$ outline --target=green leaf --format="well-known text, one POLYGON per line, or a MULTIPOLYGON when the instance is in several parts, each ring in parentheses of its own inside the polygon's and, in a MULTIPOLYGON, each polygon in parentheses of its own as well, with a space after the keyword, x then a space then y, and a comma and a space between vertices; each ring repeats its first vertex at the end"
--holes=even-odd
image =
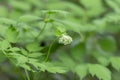
MULTIPOLYGON (((81 63, 84 63, 84 60, 86 51, 86 47, 85 43, 80 43, 79 45, 79 42, 75 42, 75 45, 77 46, 72 47, 71 50, 71 55, 73 58, 81 63)), ((79 41, 79 40, 78 39, 78 41, 79 41)))
POLYGON ((78 65, 75 69, 75 71, 78 75, 80 78, 80 80, 82 80, 87 74, 87 65, 78 65))
POLYGON ((55 31, 56 36, 60 36, 67 31, 65 29, 64 27, 57 26, 59 27, 56 27, 56 33, 55 31))
POLYGON ((8 49, 11 45, 10 44, 7 40, 2 40, 4 41, 0 41, 0 50, 4 50, 8 49))
POLYGON ((100 40, 99 43, 100 46, 102 50, 106 52, 113 53, 115 52, 117 48, 116 47, 116 42, 114 38, 109 36, 110 37, 106 37, 100 40))
MULTIPOLYGON (((39 8, 38 9, 40 8, 43 7, 44 4, 39 0, 26 0, 32 5, 37 7, 35 8, 39 8)), ((40 10, 36 10, 38 11, 40 10)))
POLYGON ((102 0, 80 0, 80 1, 87 9, 86 8, 86 13, 87 15, 93 17, 91 16, 96 16, 102 13, 105 9, 102 5, 102 0), (98 7, 99 7, 99 8, 98 9, 98 7))
POLYGON ((41 63, 44 64, 46 66, 46 70, 49 72, 54 73, 65 73, 66 71, 63 67, 57 66, 56 66, 53 64, 48 62, 46 63, 41 63))
POLYGON ((3 53, 0 52, 0 63, 4 62, 7 58, 6 57, 3 53))
POLYGON ((41 71, 47 71, 51 73, 65 73, 66 72, 65 68, 59 66, 55 66, 54 64, 48 62, 44 62, 40 63, 35 59, 29 59, 29 63, 33 65, 35 68, 39 69, 39 67, 41 71))
POLYGON ((84 24, 84 25, 77 22, 70 21, 62 20, 56 20, 56 22, 58 22, 64 25, 64 27, 66 30, 70 30, 75 32, 80 33, 80 31, 82 32, 86 32, 97 31, 95 30, 99 31, 97 29, 99 28, 94 25, 90 24, 84 24))
POLYGON ((0 10, 1 14, 0 12, 0 17, 6 17, 8 15, 8 11, 6 7, 2 6, 0 6, 0 10))
POLYGON ((19 65, 19 66, 29 71, 31 71, 32 70, 29 65, 26 64, 23 64, 19 65))
POLYGON ((100 57, 97 57, 98 62, 104 66, 108 66, 109 65, 109 61, 108 58, 99 56, 100 57))
POLYGON ((21 49, 21 53, 26 56, 28 55, 28 53, 25 49, 21 49))
POLYGON ((82 9, 84 8, 78 7, 80 6, 67 1, 60 1, 62 2, 57 3, 59 2, 53 2, 49 4, 48 3, 48 8, 51 9, 55 9, 64 10, 69 9, 69 13, 70 12, 76 15, 81 16, 86 12, 82 9), (61 5, 62 5, 62 6, 61 7, 61 5))
POLYGON ((31 22, 39 20, 41 20, 41 18, 37 16, 29 15, 23 15, 25 16, 21 16, 19 19, 20 22, 31 22))
POLYGON ((9 51, 16 52, 17 51, 21 51, 20 48, 16 47, 13 47, 9 49, 9 51))
POLYGON ((67 71, 62 67, 58 67, 54 66, 56 67, 51 67, 47 69, 48 72, 55 73, 65 73, 67 71))
POLYGON ((26 1, 22 2, 24 1, 19 1, 13 0, 8 3, 13 7, 13 8, 26 11, 30 10, 31 8, 30 4, 26 3, 26 1))
POLYGON ((113 67, 114 68, 119 71, 120 71, 120 57, 112 57, 111 56, 110 61, 113 67))
POLYGON ((24 64, 28 62, 28 58, 21 54, 17 53, 9 53, 9 55, 17 61, 16 65, 19 65, 17 66, 24 64))
POLYGON ((99 32, 103 32, 105 30, 106 26, 106 24, 104 23, 106 23, 104 19, 96 19, 98 20, 94 20, 93 23, 96 27, 96 30, 95 31, 99 32))
POLYGON ((68 69, 69 70, 74 71, 74 69, 76 65, 77 64, 73 61, 75 60, 73 60, 67 55, 65 54, 68 54, 63 52, 64 54, 60 56, 59 57, 60 61, 62 62, 61 65, 67 67, 68 69), (68 64, 69 64, 69 65, 68 66, 68 64))
POLYGON ((18 31, 12 26, 10 26, 6 31, 6 36, 5 36, 8 41, 13 43, 17 41, 18 33, 18 31))
POLYGON ((68 14, 68 12, 67 11, 59 10, 43 10, 45 11, 41 11, 48 14, 54 14, 58 13, 63 14, 68 14))
POLYGON ((105 67, 98 64, 89 64, 88 67, 89 72, 92 76, 96 76, 97 77, 101 80, 101 79, 104 80, 111 80, 111 74, 110 70, 105 67))
POLYGON ((105 31, 108 32, 112 33, 117 32, 119 32, 120 30, 120 24, 119 23, 120 19, 120 15, 118 14, 112 14, 108 15, 107 17, 105 17, 104 21, 105 19, 106 26, 105 31))
POLYGON ((35 59, 29 59, 29 63, 33 65, 35 68, 44 72, 47 68, 47 66, 39 62, 35 59))
POLYGON ((17 23, 16 22, 16 21, 6 18, 0 18, 0 22, 1 24, 5 24, 9 25, 17 23))
POLYGON ((31 53, 27 56, 33 58, 38 58, 42 56, 44 54, 40 53, 31 53))
POLYGON ((31 43, 26 46, 27 50, 31 51, 29 52, 39 51, 43 48, 41 47, 40 47, 39 43, 33 42, 35 43, 31 43))
POLYGON ((106 0, 107 4, 117 12, 120 12, 120 9, 118 4, 113 0, 106 0))

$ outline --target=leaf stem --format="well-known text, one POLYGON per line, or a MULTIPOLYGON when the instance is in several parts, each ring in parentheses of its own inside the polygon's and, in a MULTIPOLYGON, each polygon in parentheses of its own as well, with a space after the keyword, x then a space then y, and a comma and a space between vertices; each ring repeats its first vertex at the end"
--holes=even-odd
MULTIPOLYGON (((43 32, 44 31, 46 27, 48 22, 46 21, 44 21, 44 23, 43 27, 39 33, 35 38, 35 40, 37 40, 43 32)), ((50 16, 50 14, 48 14, 45 19, 48 19, 50 16)))
POLYGON ((41 33, 45 30, 47 23, 48 22, 44 23, 43 27, 39 33, 36 37, 35 40, 36 40, 40 37, 41 33))
POLYGON ((47 62, 51 51, 52 47, 55 42, 59 37, 57 37, 50 45, 49 49, 48 50, 47 55, 45 61, 46 62, 47 62))
POLYGON ((25 68, 25 72, 27 79, 28 80, 30 80, 30 78, 27 70, 25 68))

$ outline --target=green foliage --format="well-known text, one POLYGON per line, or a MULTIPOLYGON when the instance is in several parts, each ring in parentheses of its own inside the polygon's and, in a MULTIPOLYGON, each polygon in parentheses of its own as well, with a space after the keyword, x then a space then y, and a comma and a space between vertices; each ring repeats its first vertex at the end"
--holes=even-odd
POLYGON ((100 65, 96 64, 89 64, 88 67, 89 71, 92 76, 96 76, 100 79, 105 80, 111 80, 111 72, 106 68, 100 65))
POLYGON ((0 23, 2 24, 6 24, 10 25, 11 24, 15 24, 16 22, 14 20, 5 18, 0 18, 0 23))
POLYGON ((120 57, 111 57, 110 60, 111 63, 114 68, 119 71, 120 69, 120 64, 119 66, 120 58, 120 57))
POLYGON ((87 10, 86 9, 86 14, 91 17, 92 16, 96 16, 103 12, 105 9, 102 5, 102 1, 100 0, 88 0, 90 1, 86 0, 80 0, 83 5, 84 5, 87 10))
POLYGON ((21 16, 19 19, 20 22, 31 22, 36 21, 41 19, 37 16, 28 15, 24 15, 25 16, 21 16))
POLYGON ((87 75, 88 69, 87 71, 87 66, 85 65, 80 65, 75 68, 75 72, 79 75, 81 80, 87 75))
POLYGON ((33 52, 38 51, 42 49, 43 48, 39 47, 39 44, 34 42, 35 43, 31 43, 27 45, 26 46, 26 47, 29 52, 33 52))
POLYGON ((9 42, 6 40, 4 40, 0 42, 0 50, 5 50, 11 46, 9 42))
POLYGON ((22 10, 27 11, 25 10, 30 10, 31 8, 30 4, 26 3, 25 3, 22 1, 18 1, 12 0, 14 1, 10 1, 10 6, 11 4, 13 8, 22 10))
POLYGON ((13 26, 10 26, 6 31, 6 35, 5 36, 6 40, 8 40, 10 42, 14 42, 14 44, 17 40, 18 32, 13 26))
POLYGON ((107 37, 99 41, 99 44, 103 51, 104 50, 106 52, 110 52, 108 53, 112 52, 112 53, 116 51, 116 43, 114 39, 115 38, 109 37, 107 37), (106 45, 106 46, 105 47, 105 45, 106 45))
MULTIPOLYGON (((118 77, 120 68, 120 59, 119 55, 120 51, 120 37, 119 39, 120 32, 120 10, 119 6, 120 2, 119 0, 1 0, 0 3, 0 60, 0 80, 6 80, 1 78, 1 74, 7 74, 8 80, 11 76, 17 76, 13 80, 24 80, 24 76, 29 80, 91 80, 97 80, 95 79, 104 80, 113 80, 120 79, 120 77, 118 77), (59 44, 59 40, 63 34, 67 35, 71 37, 71 44, 65 45, 59 44), (6 64, 15 68, 15 72, 12 68, 6 69, 7 68, 2 69, 5 65, 2 64, 6 64), (15 73, 17 75, 11 75, 15 73), (70 75, 74 73, 76 75, 70 75), (10 72, 10 74, 7 73, 10 72)), ((61 41, 66 42, 64 39, 61 41)))

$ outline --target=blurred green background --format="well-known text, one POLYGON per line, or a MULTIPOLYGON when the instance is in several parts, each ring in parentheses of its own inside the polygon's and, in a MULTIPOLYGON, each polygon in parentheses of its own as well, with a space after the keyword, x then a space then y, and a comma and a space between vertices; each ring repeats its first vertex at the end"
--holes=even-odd
MULTIPOLYGON (((65 27, 65 28, 71 36, 73 40, 72 44, 67 46, 58 45, 58 43, 55 44, 50 57, 51 61, 55 62, 60 65, 66 66, 69 70, 70 71, 64 74, 51 74, 46 72, 42 74, 39 75, 41 75, 41 79, 39 80, 79 80, 79 71, 73 71, 73 68, 77 67, 76 66, 76 65, 88 63, 93 63, 102 65, 108 68, 112 73, 112 79, 110 80, 120 80, 120 71, 119 73, 120 67, 120 58, 117 56, 120 56, 120 0, 0 0, 0 36, 1 38, 4 34, 6 29, 6 26, 10 23, 12 23, 12 20, 16 21, 17 21, 20 16, 28 15, 40 16, 41 18, 44 17, 44 10, 62 10, 68 12, 67 14, 57 14, 50 17, 55 18, 60 20, 64 23, 68 25, 64 26, 62 25, 58 23, 57 23, 53 26, 57 26, 61 25, 60 27, 65 27), (119 59, 114 58, 114 62, 111 61, 110 57, 118 57, 119 59), (4 18, 12 19, 10 21, 6 22, 3 18, 4 18), (81 36, 80 37, 78 33, 76 32, 81 32, 81 36)), ((9 63, 7 58, 0 52, 0 80, 22 80, 21 77, 22 75, 24 78, 24 72, 20 72, 20 70, 16 67, 12 67, 14 66, 10 63, 9 63)), ((31 40, 39 31, 36 29, 40 28, 35 26, 42 26, 40 24, 36 24, 36 22, 32 22, 34 23, 28 23, 28 25, 24 25, 24 24, 20 25, 24 30, 22 31, 20 36, 21 38, 19 42, 30 42, 31 40), (35 27, 28 27, 30 26, 34 26, 35 27)), ((40 38, 40 42, 44 47, 44 45, 48 47, 48 44, 55 38, 50 36, 55 35, 53 31, 52 33, 51 23, 43 35, 40 38)), ((83 80, 98 80, 97 76, 93 77, 92 77, 89 73, 83 80)), ((18 27, 19 30, 22 30, 21 27, 18 27)), ((29 74, 32 75, 32 73, 29 74)))

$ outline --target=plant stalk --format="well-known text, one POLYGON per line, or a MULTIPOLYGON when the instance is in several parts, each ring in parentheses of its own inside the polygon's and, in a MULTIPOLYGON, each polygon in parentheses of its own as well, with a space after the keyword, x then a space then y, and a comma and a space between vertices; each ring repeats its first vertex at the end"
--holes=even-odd
POLYGON ((50 45, 49 49, 48 50, 47 55, 45 61, 46 62, 47 62, 51 51, 52 47, 56 41, 59 37, 57 37, 50 45))
POLYGON ((30 80, 30 78, 27 70, 25 68, 25 72, 27 79, 28 80, 30 80))
POLYGON ((43 28, 42 29, 36 37, 35 40, 37 40, 43 32, 45 30, 47 23, 48 22, 44 23, 43 28))
MULTIPOLYGON (((43 32, 44 31, 46 27, 48 22, 44 21, 44 24, 42 29, 36 37, 35 40, 37 40, 43 32)), ((45 19, 49 19, 50 15, 51 14, 48 14, 45 19)))

